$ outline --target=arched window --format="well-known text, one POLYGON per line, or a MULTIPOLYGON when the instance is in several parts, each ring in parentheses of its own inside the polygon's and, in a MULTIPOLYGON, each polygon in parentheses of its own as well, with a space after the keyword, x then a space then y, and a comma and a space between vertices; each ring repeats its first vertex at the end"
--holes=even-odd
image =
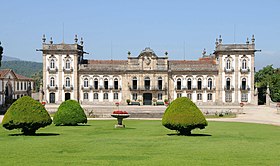
POLYGON ((51 59, 50 64, 50 68, 53 69, 55 68, 55 60, 53 59, 51 59))
POLYGON ((188 78, 187 83, 187 89, 190 90, 192 89, 192 83, 191 78, 188 78))
POLYGON ((103 95, 104 98, 103 99, 107 100, 108 98, 108 93, 104 93, 104 97, 103 95))
POLYGON ((226 62, 226 69, 231 69, 231 61, 228 59, 226 62))
POLYGON ((198 90, 201 90, 202 88, 202 79, 200 77, 197 82, 197 86, 198 90))
POLYGON ((54 77, 51 77, 50 80, 50 86, 53 87, 55 86, 55 81, 54 77))
POLYGON ((68 77, 66 77, 66 84, 65 85, 66 87, 70 87, 70 78, 68 77))
POLYGON ((230 90, 230 84, 231 86, 230 79, 231 78, 227 78, 226 81, 226 90, 230 90))
POLYGON ((116 77, 114 80, 114 89, 117 90, 118 88, 118 79, 116 77))
POLYGON ((96 77, 94 80, 94 89, 98 89, 98 79, 96 77))
POLYGON ((211 91, 213 86, 212 78, 209 78, 208 81, 208 87, 211 91))
POLYGON ((84 87, 88 87, 88 78, 85 78, 84 81, 84 87))
POLYGON ((181 79, 179 77, 177 80, 177 90, 181 90, 181 79))
POLYGON ((247 69, 247 63, 246 59, 243 59, 242 62, 242 69, 247 69))
POLYGON ((158 89, 161 90, 162 90, 162 77, 159 77, 158 80, 158 89))
POLYGON ((246 78, 243 78, 242 81, 241 90, 246 90, 246 78))
POLYGON ((150 78, 149 77, 145 77, 144 82, 145 90, 150 90, 150 78))
POLYGON ((98 99, 98 93, 94 93, 94 99, 98 99))
POLYGON ((104 80, 104 88, 107 89, 108 89, 108 79, 106 77, 104 80))
POLYGON ((135 90, 137 89, 137 78, 135 77, 133 77, 132 82, 132 89, 135 90))
POLYGON ((70 61, 71 60, 67 59, 65 64, 65 68, 68 69, 70 69, 70 61))

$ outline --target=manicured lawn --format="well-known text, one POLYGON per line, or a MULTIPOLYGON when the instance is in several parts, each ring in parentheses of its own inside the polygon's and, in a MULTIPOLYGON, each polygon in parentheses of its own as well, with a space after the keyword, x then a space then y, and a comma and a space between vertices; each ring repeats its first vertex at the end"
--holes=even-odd
POLYGON ((114 125, 117 121, 106 120, 108 121, 90 121, 88 126, 67 127, 60 127, 52 126, 41 129, 37 132, 42 134, 38 136, 14 136, 8 135, 19 133, 19 131, 8 131, 3 128, 0 129, 0 144, 1 156, 0 154, 1 165, 167 165, 171 166, 184 165, 280 165, 280 127, 267 125, 238 123, 210 122, 208 127, 204 130, 197 130, 193 132, 197 136, 176 136, 174 131, 168 130, 161 126, 161 121, 124 120, 127 129, 114 129, 114 125))

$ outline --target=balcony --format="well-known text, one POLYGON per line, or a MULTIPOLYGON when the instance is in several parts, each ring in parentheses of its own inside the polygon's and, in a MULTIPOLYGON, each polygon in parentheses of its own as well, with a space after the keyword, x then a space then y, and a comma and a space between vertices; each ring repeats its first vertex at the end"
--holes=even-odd
POLYGON ((250 71, 250 69, 249 68, 245 69, 240 68, 240 72, 243 74, 249 73, 250 71))
POLYGON ((233 68, 227 69, 225 66, 224 71, 226 73, 233 73, 234 71, 234 69, 233 68))
POLYGON ((175 90, 178 91, 183 91, 184 88, 181 86, 175 86, 175 90))
POLYGON ((54 73, 58 72, 58 68, 57 67, 53 68, 48 67, 47 70, 49 73, 54 73))
POLYGON ((246 87, 242 86, 240 86, 240 90, 243 91, 250 91, 250 87, 247 85, 246 87))
POLYGON ((68 91, 69 91, 73 90, 73 85, 67 86, 63 85, 63 90, 68 91))
POLYGON ((59 88, 58 87, 57 85, 53 86, 47 85, 47 89, 50 91, 55 91, 59 88))
POLYGON ((216 89, 216 87, 214 86, 210 87, 206 87, 206 91, 215 91, 216 89))
POLYGON ((92 86, 84 87, 82 84, 81 86, 81 90, 85 91, 89 91, 93 89, 93 87, 92 86))
POLYGON ((66 73, 72 73, 73 71, 73 67, 69 68, 64 68, 63 66, 63 72, 66 73))
POLYGON ((230 86, 224 86, 224 90, 227 91, 234 91, 234 87, 232 85, 230 86))

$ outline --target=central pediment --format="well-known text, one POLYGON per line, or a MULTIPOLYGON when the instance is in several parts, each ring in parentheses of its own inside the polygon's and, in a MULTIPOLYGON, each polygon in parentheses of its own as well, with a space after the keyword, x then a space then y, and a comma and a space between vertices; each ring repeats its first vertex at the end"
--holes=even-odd
POLYGON ((139 59, 145 57, 153 58, 157 58, 157 56, 153 50, 149 47, 147 47, 143 50, 142 50, 138 57, 139 59))

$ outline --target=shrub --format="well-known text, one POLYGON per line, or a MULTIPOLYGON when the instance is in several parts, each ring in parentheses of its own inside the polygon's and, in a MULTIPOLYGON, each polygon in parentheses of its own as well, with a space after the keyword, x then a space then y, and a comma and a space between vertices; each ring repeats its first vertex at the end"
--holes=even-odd
POLYGON ((62 102, 58 109, 54 116, 53 120, 55 125, 57 126, 62 125, 69 125, 73 126, 74 125, 78 125, 78 123, 87 123, 87 119, 86 114, 85 114, 83 109, 77 101, 73 100, 69 100, 62 102))
POLYGON ((25 96, 20 98, 11 105, 5 114, 2 123, 3 127, 9 130, 17 129, 21 129, 22 133, 26 135, 33 135, 39 128, 44 127, 51 124, 52 122, 50 116, 42 104, 28 96, 25 96))
POLYGON ((192 130, 196 128, 204 129, 206 125, 207 126, 208 125, 206 120, 202 113, 199 109, 191 100, 186 97, 180 97, 182 98, 178 98, 172 102, 171 103, 166 109, 162 119, 162 125, 169 129, 173 130, 177 130, 180 134, 185 135, 190 135, 192 130))
POLYGON ((126 99, 127 104, 129 105, 131 101, 130 99, 126 99))

